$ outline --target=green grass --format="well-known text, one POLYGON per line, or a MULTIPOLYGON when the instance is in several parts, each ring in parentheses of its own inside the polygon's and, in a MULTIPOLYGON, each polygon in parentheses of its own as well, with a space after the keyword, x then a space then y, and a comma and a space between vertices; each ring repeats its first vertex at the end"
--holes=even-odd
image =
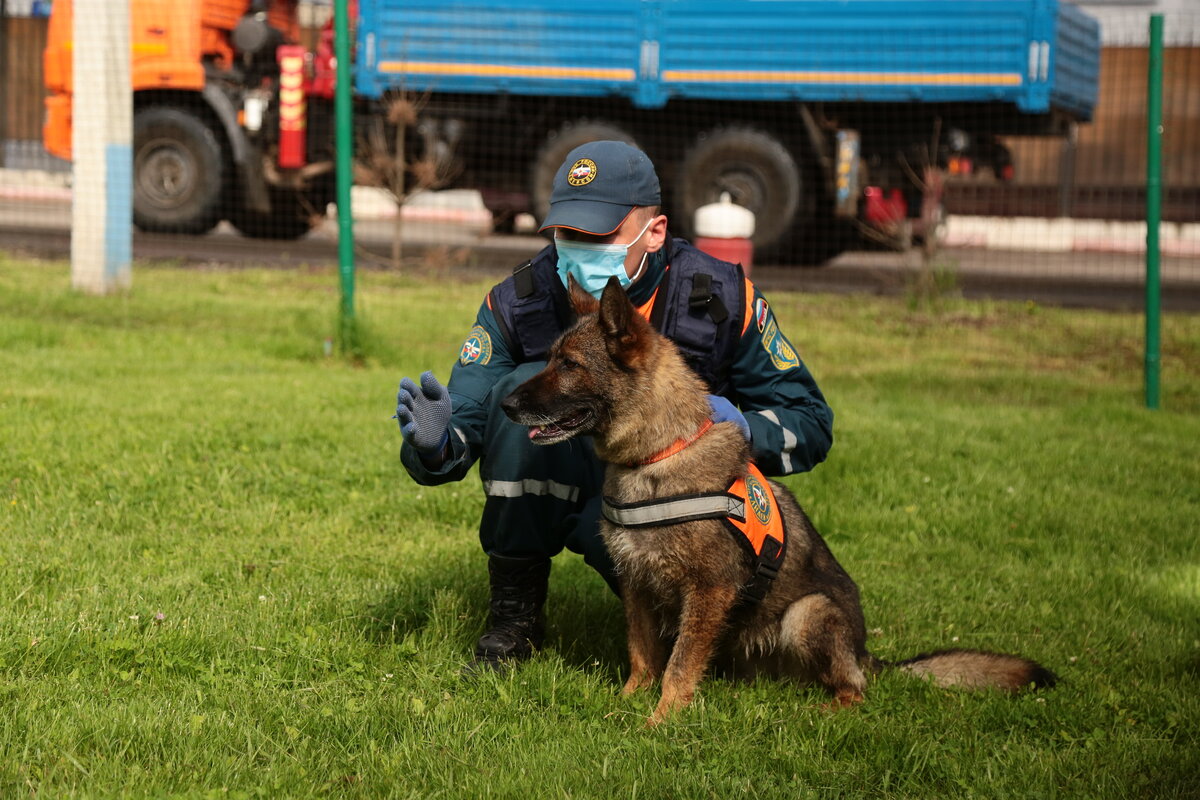
POLYGON ((549 648, 516 673, 464 683, 457 675, 485 619, 485 563, 475 537, 483 497, 475 479, 437 489, 415 486, 400 466, 393 408, 397 379, 432 367, 444 379, 489 282, 443 274, 436 279, 367 273, 359 279, 369 358, 355 366, 321 354, 335 327, 337 277, 333 272, 136 268, 133 293, 101 299, 71 293, 65 264, 0 260, 0 797, 68 797, 775 797, 1200 797, 1200 317, 1165 319, 1163 412, 1142 409, 1139 317, 954 300, 924 311, 902 299, 773 294, 774 308, 836 409, 836 447, 815 473, 787 479, 863 591, 872 650, 889 660, 948 645, 1017 651, 1043 661, 1064 678, 1059 689, 1015 697, 942 691, 893 673, 874 680, 862 708, 828 714, 819 690, 780 683, 705 682, 698 703, 658 730, 642 729, 654 697, 619 698, 624 642, 618 603, 576 556, 558 557, 551 584, 549 648))

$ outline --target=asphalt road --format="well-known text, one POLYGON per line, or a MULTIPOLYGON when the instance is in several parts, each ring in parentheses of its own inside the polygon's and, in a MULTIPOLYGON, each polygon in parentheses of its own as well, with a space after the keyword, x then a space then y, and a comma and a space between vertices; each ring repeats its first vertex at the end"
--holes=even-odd
MULTIPOLYGON (((964 297, 1036 301, 1041 304, 1114 309, 1138 309, 1144 302, 1144 257, 1135 253, 1065 253, 955 248, 942 251, 934 260, 964 297)), ((224 224, 207 236, 195 237, 134 233, 134 258, 177 263, 182 267, 199 264, 288 266, 336 264, 336 226, 328 221, 303 239, 287 242, 246 239, 224 224)), ((460 225, 432 222, 408 222, 404 229, 403 266, 455 274, 502 275, 543 246, 538 236, 488 235, 460 225)), ((763 289, 901 295, 908 292, 922 269, 920 254, 864 251, 847 252, 822 268, 810 268, 765 264, 754 265, 752 276, 763 289)), ((5 203, 0 209, 0 251, 46 258, 68 257, 70 210, 61 203, 29 199, 16 206, 5 203)), ((1165 258, 1163 262, 1163 307, 1168 311, 1200 311, 1200 258, 1165 258)), ((357 263, 361 269, 391 269, 391 221, 358 221, 355 228, 357 263)))

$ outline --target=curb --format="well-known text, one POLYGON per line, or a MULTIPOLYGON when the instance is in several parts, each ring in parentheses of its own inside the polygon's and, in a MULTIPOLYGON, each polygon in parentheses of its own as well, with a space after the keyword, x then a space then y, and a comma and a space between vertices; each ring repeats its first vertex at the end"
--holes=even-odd
MULTIPOLYGON (((421 192, 411 196, 400 210, 400 219, 405 222, 460 225, 486 233, 492 230, 492 215, 484 205, 478 192, 470 190, 449 190, 440 192, 421 192)), ((38 201, 71 204, 73 193, 70 183, 70 173, 29 170, 0 169, 0 201, 38 201)), ((351 200, 355 219, 367 221, 394 220, 397 214, 396 204, 385 191, 373 187, 353 186, 351 200)))
MULTIPOLYGON (((949 247, 955 247, 1047 252, 1145 253, 1147 223, 1066 218, 1050 219, 1026 217, 975 217, 950 215, 947 224, 947 234, 943 243, 949 247)), ((1200 257, 1200 223, 1183 223, 1165 222, 1160 225, 1160 251, 1163 255, 1183 257, 1200 257)))

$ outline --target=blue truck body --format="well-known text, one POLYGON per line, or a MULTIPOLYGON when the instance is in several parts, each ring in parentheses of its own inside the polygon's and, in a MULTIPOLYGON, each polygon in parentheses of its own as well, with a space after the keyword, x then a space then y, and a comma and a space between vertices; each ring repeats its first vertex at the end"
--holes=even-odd
POLYGON ((964 148, 999 171, 1007 151, 996 138, 1005 135, 1060 135, 1092 117, 1097 96, 1100 44, 1099 24, 1067 0, 608 0, 603 3, 556 0, 360 0, 355 73, 357 95, 370 103, 400 96, 422 97, 427 150, 440 136, 442 153, 456 147, 466 182, 494 191, 484 197, 519 198, 508 210, 544 211, 549 174, 570 145, 595 137, 624 138, 642 145, 672 182, 671 221, 686 234, 693 209, 728 192, 761 217, 755 244, 771 247, 830 229, 822 220, 871 214, 876 221, 898 213, 914 222, 918 236, 940 209, 940 183, 927 173, 945 165, 949 150, 964 148), (863 160, 850 171, 881 191, 865 195, 839 181, 839 151, 863 160), (889 186, 904 196, 893 208, 866 208, 864 197, 891 197, 889 186))
POLYGON ((361 0, 356 87, 363 96, 376 97, 400 86, 419 91, 577 96, 620 96, 638 108, 661 108, 672 98, 723 100, 901 102, 1005 102, 1030 115, 1059 109, 1081 120, 1089 119, 1096 99, 1099 58, 1099 24, 1070 3, 1049 0, 610 0, 600 5, 567 0, 492 0, 417 2, 406 0, 361 0))

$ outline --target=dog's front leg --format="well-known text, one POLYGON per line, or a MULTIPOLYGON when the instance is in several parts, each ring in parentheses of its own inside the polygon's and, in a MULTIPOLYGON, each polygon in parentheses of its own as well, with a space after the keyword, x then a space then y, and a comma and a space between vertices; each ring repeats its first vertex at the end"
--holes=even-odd
POLYGON ((624 582, 621 587, 627 627, 627 637, 630 665, 630 675, 622 690, 622 695, 629 695, 651 684, 661 676, 666 662, 666 650, 654 611, 653 599, 632 582, 624 582))
POLYGON ((672 711, 690 704, 697 686, 708 667, 717 645, 723 633, 736 598, 735 587, 718 586, 694 589, 685 596, 681 613, 679 634, 664 672, 662 698, 647 723, 652 726, 662 722, 672 711))

